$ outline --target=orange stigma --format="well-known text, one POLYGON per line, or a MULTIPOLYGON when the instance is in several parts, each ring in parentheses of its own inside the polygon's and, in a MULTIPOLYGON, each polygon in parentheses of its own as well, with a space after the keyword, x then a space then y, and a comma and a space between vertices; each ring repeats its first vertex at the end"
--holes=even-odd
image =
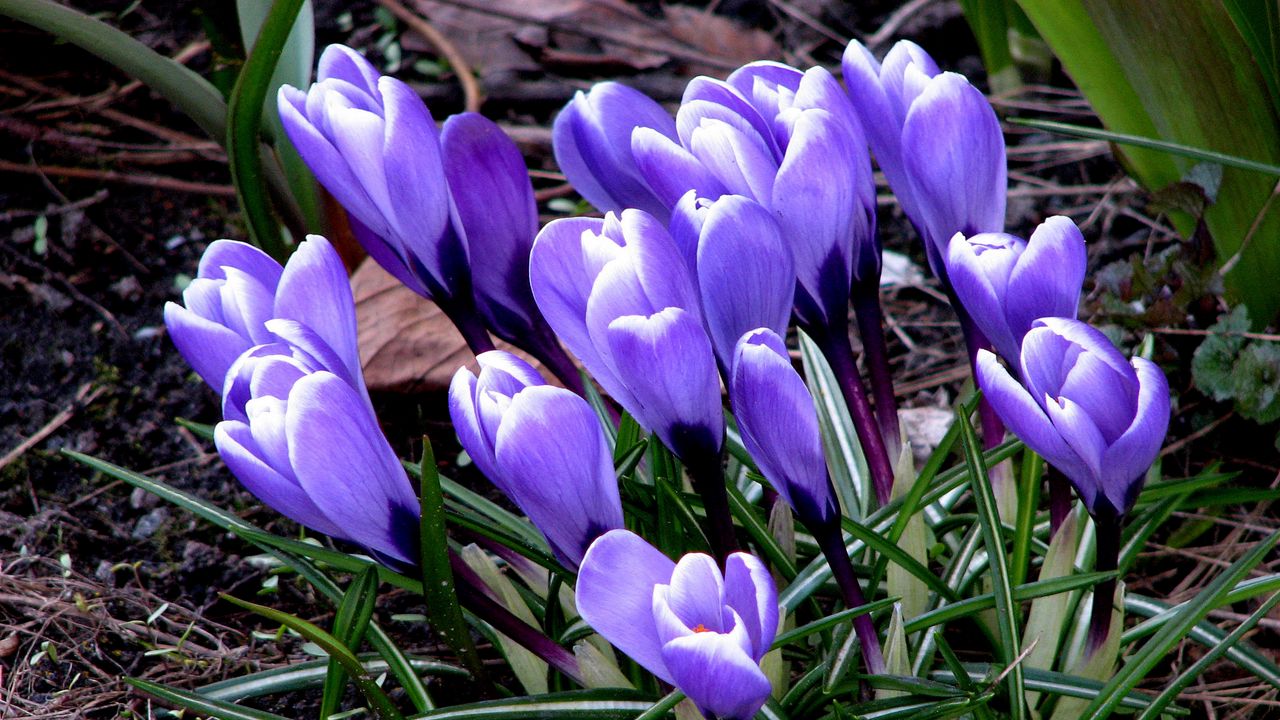
POLYGON ((707 628, 704 624, 700 623, 691 629, 696 633, 711 632, 711 630, 707 628))

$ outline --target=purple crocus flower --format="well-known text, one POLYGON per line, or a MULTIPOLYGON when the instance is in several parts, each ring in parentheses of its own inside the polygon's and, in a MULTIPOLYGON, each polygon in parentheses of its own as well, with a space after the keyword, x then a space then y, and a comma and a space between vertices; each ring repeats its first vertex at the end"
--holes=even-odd
POLYGON ((1048 219, 1035 230, 1028 241, 1004 233, 984 233, 968 237, 958 233, 951 239, 947 261, 947 271, 955 294, 969 316, 1002 357, 1009 363, 1018 363, 1022 340, 1036 319, 1043 317, 1075 318, 1086 268, 1085 240, 1076 226, 1068 217, 1057 216, 1048 219))
POLYGON ((307 356, 282 343, 247 352, 230 371, 228 385, 244 386, 249 394, 242 404, 235 404, 215 429, 215 443, 222 458, 247 489, 277 511, 313 530, 360 545, 381 561, 401 568, 415 563, 420 506, 402 466, 381 431, 366 396, 346 380, 326 370, 316 368, 307 356))
POLYGON ((597 417, 586 401, 572 392, 545 384, 540 375, 524 361, 504 351, 490 351, 476 356, 481 368, 478 377, 465 367, 456 371, 449 392, 449 411, 461 443, 481 471, 528 516, 566 566, 576 569, 592 540, 609 530, 623 527, 623 517, 611 453, 597 417))
POLYGON ((326 239, 315 234, 299 245, 284 268, 267 254, 247 243, 222 239, 210 244, 201 258, 197 276, 182 293, 185 306, 170 302, 165 304, 164 317, 172 341, 186 360, 208 385, 221 392, 231 366, 240 355, 254 346, 281 339, 266 327, 271 319, 289 320, 308 328, 327 352, 316 351, 324 368, 363 388, 356 342, 355 310, 347 275, 340 258, 326 239))
POLYGON ((708 330, 719 362, 727 377, 736 344, 744 332, 765 326, 782 334, 789 323, 795 291, 795 277, 791 253, 772 214, 753 200, 738 195, 725 195, 714 201, 700 199, 692 189, 678 204, 672 217, 671 232, 697 284, 708 330))
POLYGON ((765 477, 805 524, 816 527, 838 522, 838 510, 822 447, 818 418, 811 394, 793 366, 783 340, 771 329, 760 329, 745 333, 737 344, 728 385, 732 406, 744 444, 765 477))
POLYGON ((670 207, 657 197, 640 172, 631 153, 631 136, 634 128, 643 127, 669 138, 675 138, 675 124, 669 113, 643 93, 616 82, 597 83, 588 93, 578 92, 557 117, 553 125, 553 148, 557 163, 583 198, 603 212, 619 212, 627 208, 638 208, 665 220, 670 207))
POLYGON ((552 329, 606 391, 646 428, 656 433, 670 449, 686 461, 718 455, 724 430, 718 377, 711 343, 704 328, 698 293, 671 235, 656 218, 638 209, 604 217, 558 219, 546 225, 536 238, 529 265, 533 295, 552 329))
POLYGON ((1164 374, 1154 363, 1138 357, 1128 362, 1101 332, 1078 320, 1062 318, 1041 318, 1023 338, 1019 363, 1022 385, 987 351, 979 352, 976 378, 985 395, 1008 427, 1029 446, 1065 474, 1091 513, 1118 518, 1134 506, 1144 475, 1158 453, 1167 430, 1170 408, 1169 390, 1164 374))
POLYGON ((323 52, 318 68, 318 80, 307 92, 287 85, 280 88, 277 104, 286 133, 316 177, 349 213, 357 239, 380 265, 409 288, 441 305, 472 343, 491 344, 470 318, 474 309, 466 239, 456 215, 446 179, 436 126, 426 106, 414 91, 398 79, 382 76, 356 50, 333 44, 323 52))
POLYGON ((936 275, 945 280, 947 243, 955 233, 973 234, 1003 231, 1007 182, 1007 172, 1003 138, 997 118, 987 99, 960 74, 942 73, 925 51, 910 41, 900 41, 880 64, 858 41, 851 41, 843 56, 843 76, 878 162, 906 214, 925 239, 927 256, 936 275))
POLYGON ((775 639, 779 618, 776 590, 769 572, 758 558, 744 553, 729 554, 723 576, 712 557, 691 553, 675 563, 629 530, 614 530, 597 539, 588 551, 578 577, 576 595, 579 613, 599 634, 650 672, 684 692, 705 716, 729 720, 748 720, 761 708, 771 692, 771 684, 758 665, 775 639))

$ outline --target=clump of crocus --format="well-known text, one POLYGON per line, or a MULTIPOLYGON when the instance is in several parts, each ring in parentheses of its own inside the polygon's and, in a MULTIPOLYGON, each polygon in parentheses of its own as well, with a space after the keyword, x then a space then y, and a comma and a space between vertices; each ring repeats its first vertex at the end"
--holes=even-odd
POLYGON ((201 261, 200 275, 184 293, 185 308, 172 303, 165 307, 166 323, 177 348, 209 383, 222 392, 224 420, 215 427, 215 443, 226 464, 248 489, 277 511, 316 531, 361 545, 384 562, 399 566, 415 563, 419 506, 407 476, 379 428, 361 376, 357 352, 354 302, 342 262, 326 239, 312 235, 300 245, 284 268, 253 246, 224 239, 211 244, 201 261))
MULTIPOLYGON (((1097 569, 1106 571, 1116 569, 1121 521, 1137 500, 1146 472, 1159 452, 1169 423, 1170 401, 1167 380, 1156 364, 1138 357, 1128 362, 1102 333, 1079 320, 1042 317, 1023 338, 1018 367, 1021 385, 989 351, 979 352, 976 378, 986 397, 1009 428, 1031 448, 1065 474, 1095 521, 1097 529, 1097 569)), ((1107 636, 1115 583, 1112 579, 1095 590, 1091 638, 1094 648, 1107 636)))
MULTIPOLYGON (((828 563, 849 607, 860 607, 865 601, 843 542, 838 506, 823 452, 818 417, 812 398, 803 380, 794 368, 782 339, 770 329, 757 329, 742 336, 736 347, 729 385, 730 398, 744 445, 765 477, 813 534, 828 563)), ((863 615, 854 620, 865 663, 871 673, 883 673, 885 668, 877 634, 869 616, 863 615)))
POLYGON ((1007 188, 1007 171, 1004 141, 996 115, 985 97, 960 74, 943 72, 921 47, 904 40, 896 44, 881 63, 858 41, 851 41, 843 56, 843 76, 878 163, 908 217, 925 240, 926 253, 934 273, 946 284, 947 243, 958 231, 966 236, 1003 230, 1007 188))
POLYGON ((595 540, 583 561, 576 587, 576 603, 583 618, 604 638, 662 680, 682 690, 706 717, 724 720, 748 720, 768 699, 772 687, 759 665, 775 638, 779 619, 776 589, 767 568, 755 556, 735 552, 726 559, 723 575, 712 558, 702 554, 687 554, 676 564, 637 535, 625 530, 614 530, 595 540))
POLYGON ((717 553, 721 557, 735 546, 719 458, 725 431, 719 381, 712 345, 704 325, 697 291, 672 237, 661 223, 648 213, 633 209, 603 218, 574 218, 552 221, 537 235, 531 256, 530 273, 534 297, 552 329, 606 391, 646 429, 655 433, 688 467, 706 501, 717 553))
POLYGON ((973 321, 1003 358, 1010 363, 1018 363, 1022 340, 1037 319, 1043 317, 1076 318, 1086 267, 1086 251, 1084 239, 1074 222, 1063 216, 1055 216, 1042 223, 1027 240, 1003 233, 984 233, 968 237, 958 233, 950 241, 946 263, 954 292, 973 321))
POLYGON ((547 385, 534 369, 518 358, 500 350, 477 355, 481 370, 478 376, 465 367, 455 373, 449 392, 449 410, 461 444, 480 470, 529 517, 548 541, 558 558, 569 567, 576 569, 591 542, 606 531, 623 527, 623 516, 611 454, 599 420, 585 400, 568 390, 547 385))

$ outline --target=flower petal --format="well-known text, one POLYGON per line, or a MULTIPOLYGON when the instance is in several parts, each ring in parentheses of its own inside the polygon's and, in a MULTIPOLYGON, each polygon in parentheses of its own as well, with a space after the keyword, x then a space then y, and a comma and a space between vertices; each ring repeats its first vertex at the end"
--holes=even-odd
POLYGON ((1030 329, 1035 320, 1042 317, 1076 318, 1087 262, 1085 241, 1075 223, 1065 216, 1055 216, 1044 221, 1032 234, 1024 251, 1010 274, 1004 304, 1010 330, 1019 341, 1030 329))
POLYGON ((274 317, 297 320, 315 332, 323 342, 337 354, 351 378, 361 377, 354 301, 347 273, 341 259, 328 240, 318 235, 310 235, 305 242, 301 243, 290 258, 281 277, 274 301, 274 317))
POLYGON ((166 302, 163 313, 165 324, 172 340, 182 356, 205 383, 217 390, 221 390, 228 371, 238 356, 251 347, 251 342, 225 326, 202 317, 173 302, 166 302))
POLYGON ((1136 372, 1140 389, 1135 416, 1129 427, 1107 450, 1103 459, 1104 476, 1103 481, 1104 492, 1118 513, 1122 515, 1132 508, 1142 484, 1143 475, 1159 453, 1167 432, 1170 413, 1170 399, 1167 379, 1157 365, 1141 358, 1135 358, 1132 362, 1136 372))
POLYGON ((1029 447, 1068 475, 1081 473, 1086 465, 1072 448, 1067 444, 1042 407, 1009 373, 990 351, 980 350, 977 356, 976 379, 985 399, 990 403, 1006 426, 1029 447))
POLYGON ((663 660, 652 608, 655 586, 668 584, 675 568, 675 563, 634 533, 624 530, 613 530, 603 535, 592 544, 581 563, 576 588, 576 604, 583 619, 610 643, 664 681, 670 683, 673 679, 663 660))
POLYGON ((967 238, 961 233, 956 233, 949 243, 946 266, 948 277, 954 292, 965 311, 1007 362, 1016 363, 1020 356, 1021 336, 1011 331, 1007 318, 1009 298, 1005 290, 1009 274, 1015 266, 1021 248, 1017 239, 1000 233, 983 233, 967 238))
POLYGON ((735 611, 742 620, 754 649, 754 658, 758 663, 769 650, 777 633, 780 613, 775 585, 771 575, 760 559, 751 554, 738 552, 727 556, 724 578, 724 592, 727 605, 735 611))
POLYGON ((705 631, 723 633, 729 630, 725 623, 724 582, 715 560, 708 555, 700 553, 690 553, 682 557, 677 563, 669 584, 669 590, 666 595, 666 604, 685 627, 698 632, 705 631))
POLYGON ((632 152, 637 166, 658 199, 668 208, 674 207, 686 191, 695 190, 699 196, 714 199, 727 192, 722 183, 702 165, 698 159, 675 141, 651 128, 637 127, 633 133, 631 143, 632 152))
POLYGON ((662 647, 662 657, 673 678, 673 684, 686 694, 703 712, 724 720, 747 720, 753 717, 767 699, 772 689, 769 681, 755 661, 731 635, 707 632, 676 639, 662 647))

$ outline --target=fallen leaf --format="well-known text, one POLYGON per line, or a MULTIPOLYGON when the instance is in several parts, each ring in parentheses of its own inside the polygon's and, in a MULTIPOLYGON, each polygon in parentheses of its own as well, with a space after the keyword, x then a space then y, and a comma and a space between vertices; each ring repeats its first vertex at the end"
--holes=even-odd
MULTIPOLYGON (((476 368, 473 356, 459 332, 437 305, 415 294, 370 259, 365 259, 350 278, 356 306, 357 339, 367 387, 374 392, 418 393, 445 390, 458 367, 466 365, 476 368)), ((499 341, 497 347, 515 354, 530 363, 547 377, 541 365, 525 353, 499 341)))

